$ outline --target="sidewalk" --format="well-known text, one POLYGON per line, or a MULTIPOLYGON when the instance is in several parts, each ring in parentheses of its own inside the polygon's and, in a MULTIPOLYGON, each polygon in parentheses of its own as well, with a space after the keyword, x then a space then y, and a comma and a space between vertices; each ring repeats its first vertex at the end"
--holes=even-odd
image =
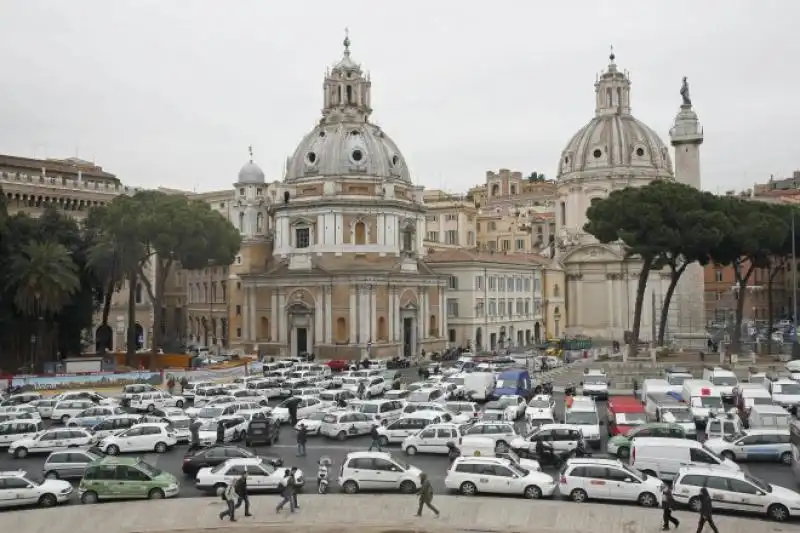
MULTIPOLYGON (((424 510, 422 519, 414 517, 418 499, 414 496, 392 495, 354 495, 330 494, 324 496, 300 494, 301 509, 294 516, 286 510, 276 515, 274 508, 279 500, 277 494, 251 497, 252 518, 244 518, 242 511, 239 522, 219 521, 218 514, 224 507, 219 498, 192 498, 161 501, 138 501, 87 506, 76 503, 64 507, 0 513, 0 530, 22 533, 143 533, 176 530, 188 532, 221 528, 244 533, 271 526, 288 526, 296 533, 298 526, 320 526, 319 531, 330 533, 344 525, 347 532, 358 526, 389 527, 394 531, 523 531, 527 533, 595 533, 599 532, 650 533, 660 529, 661 510, 626 505, 578 504, 560 501, 534 501, 507 498, 435 496, 433 502, 441 512, 441 518, 435 519, 428 508, 424 510)), ((762 520, 742 518, 737 516, 718 516, 714 518, 723 533, 763 533, 792 532, 800 530, 796 524, 782 525, 762 520)), ((690 531, 696 526, 697 514, 679 510, 675 515, 682 523, 682 530, 690 531)))

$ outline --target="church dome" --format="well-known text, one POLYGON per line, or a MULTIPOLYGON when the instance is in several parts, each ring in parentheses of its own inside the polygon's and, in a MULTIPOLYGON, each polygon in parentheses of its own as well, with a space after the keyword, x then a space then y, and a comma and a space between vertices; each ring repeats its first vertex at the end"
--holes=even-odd
POLYGON ((667 146, 650 127, 633 117, 630 111, 630 80, 627 73, 618 71, 612 53, 608 69, 602 74, 595 85, 596 99, 596 115, 572 137, 561 154, 557 177, 560 182, 593 174, 659 178, 673 178, 671 158, 667 146))
POLYGON ((350 57, 350 42, 349 37, 344 40, 344 57, 325 75, 324 90, 324 103, 320 123, 305 136, 287 162, 285 182, 295 182, 322 177, 345 176, 360 176, 399 180, 410 184, 411 180, 405 160, 397 146, 381 128, 368 120, 371 114, 371 80, 350 57))
POLYGON ((251 160, 240 169, 238 176, 238 183, 247 184, 261 184, 265 183, 265 175, 261 168, 251 160))

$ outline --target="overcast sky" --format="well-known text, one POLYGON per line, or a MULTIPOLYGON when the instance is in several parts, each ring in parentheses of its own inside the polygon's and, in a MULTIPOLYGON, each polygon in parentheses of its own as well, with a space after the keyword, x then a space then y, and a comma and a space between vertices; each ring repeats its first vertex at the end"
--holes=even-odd
POLYGON ((79 157, 95 161, 127 184, 205 190, 228 188, 245 162, 250 144, 269 181, 281 179, 285 160, 320 117, 324 70, 340 59, 345 26, 350 28, 353 58, 372 74, 373 119, 399 144, 416 182, 457 192, 483 181, 486 171, 507 168, 529 173, 535 169, 553 178, 564 144, 594 115, 594 76, 608 64, 609 45, 614 44, 618 66, 631 72, 633 114, 656 130, 665 141, 678 108, 681 76, 689 76, 693 103, 706 132, 702 152, 703 187, 712 191, 739 188, 800 168, 799 40, 793 38, 800 15, 800 3, 779 0, 637 1, 609 0, 572 2, 443 0, 398 2, 301 0, 289 1, 257 0, 6 0, 0 4, 2 85, 0 92, 0 153, 41 157, 79 157))

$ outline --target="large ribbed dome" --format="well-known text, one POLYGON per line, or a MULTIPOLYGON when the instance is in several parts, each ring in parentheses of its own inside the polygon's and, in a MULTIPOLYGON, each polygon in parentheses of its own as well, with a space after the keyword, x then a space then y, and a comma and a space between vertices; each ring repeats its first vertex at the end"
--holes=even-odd
POLYGON ((618 70, 612 53, 608 68, 595 83, 596 103, 595 117, 575 134, 562 152, 558 168, 557 180, 589 177, 593 174, 650 178, 673 178, 672 165, 668 148, 652 129, 632 116, 630 105, 630 80, 627 74, 618 70))

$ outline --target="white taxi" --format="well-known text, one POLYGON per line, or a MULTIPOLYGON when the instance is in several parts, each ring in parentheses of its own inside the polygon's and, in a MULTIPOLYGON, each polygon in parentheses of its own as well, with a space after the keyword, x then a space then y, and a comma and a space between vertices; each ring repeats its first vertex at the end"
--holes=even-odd
POLYGON ((123 431, 139 423, 141 419, 140 415, 123 414, 108 417, 91 428, 93 435, 93 442, 98 443, 104 438, 123 431))
POLYGON ((200 445, 207 446, 214 444, 217 440, 217 434, 219 426, 221 423, 224 431, 223 442, 232 442, 241 440, 246 437, 248 425, 248 421, 245 417, 234 415, 204 421, 199 429, 199 435, 200 445))
POLYGON ((55 420, 59 420, 62 424, 66 425, 71 417, 87 409, 94 407, 96 404, 92 401, 88 399, 70 399, 66 400, 59 400, 53 407, 51 418, 55 420))
POLYGON ((405 402, 399 400, 383 399, 377 399, 375 400, 357 400, 349 403, 348 408, 370 416, 377 420, 380 424, 385 425, 399 419, 403 412, 405 402))
POLYGON ((445 454, 449 453, 448 443, 458 443, 462 436, 461 429, 459 425, 448 423, 444 424, 432 424, 414 435, 409 436, 404 439, 401 444, 401 449, 408 455, 414 455, 418 453, 445 454))
POLYGON ((177 444, 177 439, 174 433, 168 430, 168 425, 164 423, 145 423, 135 425, 130 428, 119 433, 108 436, 98 443, 100 450, 109 455, 116 455, 120 453, 153 451, 157 453, 164 453, 177 444))
POLYGON ((52 418, 53 408, 57 402, 57 401, 51 398, 44 398, 37 400, 35 400, 26 405, 36 408, 41 418, 52 418))
POLYGON ((526 411, 527 405, 523 397, 516 395, 501 395, 498 400, 488 402, 485 406, 484 410, 488 412, 494 411, 502 414, 502 419, 512 421, 517 420, 523 416, 526 411))
POLYGON ((577 503, 583 503, 590 499, 603 500, 616 500, 634 502, 646 507, 656 507, 660 505, 664 483, 654 476, 647 475, 631 468, 617 460, 589 458, 569 459, 561 471, 559 482, 559 493, 577 503))
POLYGON ((42 507, 49 507, 68 502, 73 492, 73 487, 68 481, 47 479, 40 482, 34 480, 23 471, 0 472, 0 508, 34 505, 42 507))
MULTIPOLYGON (((270 462, 255 457, 253 458, 235 458, 229 459, 217 466, 210 468, 201 468, 196 475, 196 486, 198 490, 211 494, 221 495, 229 484, 234 483, 243 473, 247 472, 247 493, 278 490, 287 469, 273 466, 270 462)), ((304 483, 303 472, 298 469, 294 475, 296 485, 302 487, 304 483)))
POLYGON ((30 454, 36 454, 47 453, 65 448, 87 446, 91 443, 93 437, 92 433, 85 429, 81 428, 61 428, 55 429, 47 430, 29 438, 15 440, 9 445, 8 453, 19 460, 26 457, 30 454))
POLYGON ((28 439, 32 438, 39 432, 43 430, 44 426, 42 420, 20 420, 19 419, 0 422, 0 447, 4 447, 8 446, 13 442, 20 439, 28 439))
POLYGON ((13 405, 0 408, 0 414, 5 415, 10 415, 8 419, 22 418, 31 419, 36 419, 40 420, 42 418, 38 408, 29 404, 22 405, 13 405))
POLYGON ((273 418, 280 423, 289 423, 290 419, 289 408, 291 402, 296 403, 297 409, 297 418, 300 419, 308 417, 313 413, 321 410, 326 407, 319 398, 312 396, 303 396, 301 397, 293 397, 286 400, 273 409, 272 414, 273 418))
POLYGON ((295 430, 298 430, 302 424, 306 429, 307 435, 320 435, 323 419, 328 415, 329 411, 318 411, 303 419, 299 420, 295 426, 295 430))
POLYGON ((519 436, 514 428, 513 424, 505 422, 478 422, 465 429, 462 441, 466 441, 470 436, 491 438, 495 444, 495 448, 497 452, 504 452, 511 449, 510 444, 519 436))
POLYGON ((522 468, 506 459, 492 457, 474 456, 456 458, 445 476, 445 486, 450 490, 457 491, 464 495, 471 496, 480 493, 517 495, 532 499, 552 496, 557 486, 552 476, 536 470, 522 468))
POLYGON ((418 468, 400 461, 390 453, 382 452, 361 451, 348 453, 343 462, 338 479, 338 482, 345 494, 354 494, 364 490, 399 491, 408 494, 414 494, 421 485, 421 477, 422 471, 418 468))
POLYGON ((600 427, 602 423, 598 414, 595 403, 589 398, 575 397, 571 406, 566 409, 564 420, 565 424, 579 426, 586 442, 595 449, 599 449, 601 444, 600 427))
POLYGON ((174 396, 164 391, 153 391, 131 396, 129 403, 130 407, 138 411, 145 411, 152 412, 157 409, 162 410, 171 407, 183 408, 186 402, 183 396, 174 396))
POLYGON ((374 426, 380 425, 379 421, 375 419, 374 415, 369 415, 364 413, 347 410, 328 411, 323 418, 319 430, 319 434, 342 441, 350 437, 369 434, 374 426))

